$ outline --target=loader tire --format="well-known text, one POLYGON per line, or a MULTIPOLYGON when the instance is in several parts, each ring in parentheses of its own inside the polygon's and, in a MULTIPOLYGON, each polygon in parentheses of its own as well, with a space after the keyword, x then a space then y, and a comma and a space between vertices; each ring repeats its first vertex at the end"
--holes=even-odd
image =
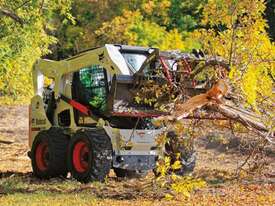
POLYGON ((90 181, 98 181, 102 182, 109 173, 111 168, 112 162, 112 145, 110 139, 107 135, 103 129, 93 128, 95 129, 86 129, 78 130, 73 136, 70 142, 69 147, 68 166, 69 170, 74 178, 81 182, 86 183, 90 181))
POLYGON ((60 128, 49 128, 51 129, 42 131, 36 136, 34 141, 32 145, 31 154, 31 159, 33 172, 34 176, 39 177, 37 178, 47 179, 52 177, 65 176, 67 175, 67 167, 66 163, 67 151, 69 141, 69 137, 62 132, 64 131, 60 128))
MULTIPOLYGON (((189 141, 187 145, 186 142, 180 141, 184 139, 182 138, 178 138, 175 132, 170 130, 167 134, 167 136, 169 141, 165 144, 165 156, 167 156, 171 159, 170 164, 172 166, 175 162, 176 161, 180 161, 180 166, 182 166, 178 169, 173 170, 171 166, 168 172, 168 174, 174 173, 180 176, 184 176, 189 174, 192 173, 195 167, 196 163, 196 153, 194 148, 193 141, 189 141)), ((155 175, 156 176, 160 176, 160 174, 157 169, 156 167, 153 171, 155 175)))
POLYGON ((171 166, 176 160, 179 160, 181 164, 181 168, 171 171, 178 175, 182 176, 187 175, 193 172, 194 169, 196 164, 196 152, 195 152, 193 140, 188 140, 188 142, 183 142, 184 138, 178 137, 176 133, 173 131, 171 131, 166 134, 169 139, 165 146, 166 155, 168 155, 171 159, 171 166), (177 154, 180 154, 178 159, 177 158, 177 154))
POLYGON ((138 178, 145 177, 147 175, 148 171, 142 171, 130 170, 119 168, 113 168, 114 171, 117 177, 124 178, 138 178))

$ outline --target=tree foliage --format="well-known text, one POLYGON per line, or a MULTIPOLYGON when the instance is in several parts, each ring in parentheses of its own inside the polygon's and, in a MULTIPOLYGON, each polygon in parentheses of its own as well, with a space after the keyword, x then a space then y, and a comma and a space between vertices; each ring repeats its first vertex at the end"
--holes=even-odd
POLYGON ((244 0, 240 1, 236 0, 210 0, 203 10, 203 18, 201 23, 204 28, 193 31, 193 38, 199 41, 202 48, 212 55, 219 55, 228 59, 232 69, 230 76, 233 82, 239 85, 240 92, 245 95, 248 103, 254 107, 263 105, 263 102, 268 103, 272 103, 272 90, 274 86, 275 64, 275 44, 270 40, 266 31, 267 23, 264 18, 265 4, 263 0, 253 0, 255 1, 244 0))
POLYGON ((58 14, 64 18, 72 18, 69 13, 71 0, 49 1, 38 0, 34 1, 21 0, 13 1, 0 0, 0 66, 0 96, 9 96, 13 97, 28 96, 32 93, 31 75, 30 71, 35 60, 44 55, 50 53, 49 45, 56 43, 57 39, 50 33, 55 29, 53 19, 58 14))
POLYGON ((133 11, 124 11, 122 16, 119 16, 115 18, 110 22, 103 23, 102 27, 95 32, 101 40, 101 42, 113 42, 123 44, 158 47, 163 50, 168 49, 184 49, 184 43, 180 34, 176 28, 170 31, 166 31, 166 28, 158 25, 157 23, 144 19, 144 18, 139 11, 131 12, 133 11))
POLYGON ((231 76, 236 83, 241 83, 241 91, 246 95, 248 103, 255 106, 271 95, 274 81, 274 44, 270 40, 266 31, 267 27, 267 22, 264 17, 265 12, 271 26, 269 30, 272 34, 273 10, 269 7, 273 5, 271 1, 267 1, 268 7, 267 9, 263 0, 244 1, 236 0, 217 0, 203 1, 195 0, 191 1, 185 0, 94 0, 56 0, 52 1, 46 0, 18 0, 14 1, 0 0, 0 95, 16 97, 30 95, 32 90, 30 72, 33 62, 38 58, 45 55, 49 58, 60 59, 73 55, 83 50, 108 43, 119 43, 144 46, 158 47, 163 50, 170 49, 189 50, 193 48, 201 48, 211 54, 220 55, 228 59, 233 69, 231 76))
POLYGON ((58 59, 70 56, 86 49, 97 46, 101 46, 106 43, 123 43, 136 45, 140 44, 145 45, 157 45, 163 48, 191 48, 198 45, 193 42, 185 40, 189 32, 198 26, 202 7, 206 1, 194 1, 160 0, 118 0, 114 1, 108 0, 94 1, 80 0, 78 1, 73 1, 72 8, 72 14, 76 20, 75 24, 63 24, 58 32, 56 32, 56 36, 59 40, 57 46, 53 48, 54 53, 51 57, 58 59), (174 40, 180 44, 173 47, 172 43, 167 43, 167 40, 174 40), (183 47, 182 41, 185 41, 185 47, 183 47), (134 22, 139 24, 133 26, 134 22), (104 33, 105 30, 111 33, 104 33), (167 34, 168 38, 164 38, 167 34))

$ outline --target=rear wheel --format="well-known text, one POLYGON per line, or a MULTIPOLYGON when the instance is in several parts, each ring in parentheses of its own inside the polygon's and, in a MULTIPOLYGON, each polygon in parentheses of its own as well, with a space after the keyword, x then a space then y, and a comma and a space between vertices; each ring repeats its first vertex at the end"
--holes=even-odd
POLYGON ((66 162, 67 150, 69 139, 63 132, 62 128, 52 128, 48 130, 42 131, 36 136, 34 141, 32 145, 31 153, 31 157, 33 172, 36 177, 43 178, 47 178, 61 176, 66 176, 67 172, 66 162))
POLYGON ((79 181, 83 182, 96 181, 104 181, 104 178, 108 175, 111 168, 112 160, 112 146, 111 142, 109 138, 103 129, 87 129, 85 130, 80 130, 75 133, 71 140, 69 147, 68 167, 73 177, 79 181))

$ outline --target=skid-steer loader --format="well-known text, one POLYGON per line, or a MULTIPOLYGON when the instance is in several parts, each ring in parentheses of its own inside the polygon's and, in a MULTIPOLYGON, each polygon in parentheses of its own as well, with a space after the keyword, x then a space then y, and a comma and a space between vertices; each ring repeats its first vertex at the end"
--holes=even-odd
MULTIPOLYGON (((163 131, 163 127, 157 127, 152 124, 152 118, 166 114, 145 106, 136 105, 133 100, 135 93, 150 76, 150 72, 159 64, 158 58, 160 54, 159 50, 155 48, 148 48, 108 44, 103 47, 91 49, 75 56, 61 61, 55 61, 40 59, 33 66, 34 97, 31 99, 29 123, 29 146, 32 150, 28 153, 31 159, 34 176, 42 178, 48 178, 62 175, 66 176, 69 171, 73 177, 82 182, 94 181, 102 181, 112 168, 118 177, 123 177, 133 174, 142 174, 156 167, 156 162, 163 149, 157 145, 156 138, 163 131), (50 84, 45 87, 45 81, 49 82, 51 80, 50 84)), ((195 154, 193 150, 184 161, 182 173, 193 170, 195 163, 195 154)), ((154 80, 160 84, 167 78, 154 80)), ((170 136, 173 138, 173 131, 170 136)))
MULTIPOLYGON (((167 132, 168 143, 162 146, 157 143, 157 137, 164 131, 165 127, 154 124, 152 120, 161 116, 168 115, 168 111, 159 110, 154 107, 135 102, 136 95, 148 81, 153 82, 158 85, 167 84, 171 89, 182 87, 176 82, 184 82, 184 95, 191 96, 206 92, 211 86, 204 81, 202 84, 194 83, 195 76, 208 66, 216 65, 223 70, 230 70, 224 60, 215 57, 215 59, 208 58, 200 51, 194 51, 190 53, 184 53, 172 51, 163 53, 156 48, 148 48, 133 46, 105 44, 105 46, 88 50, 65 60, 55 61, 39 59, 33 66, 33 82, 35 96, 31 99, 29 123, 29 146, 32 150, 28 153, 31 160, 34 175, 40 178, 48 178, 58 176, 67 176, 68 172, 76 179, 82 182, 95 181, 103 181, 112 168, 118 177, 124 177, 134 174, 142 174, 155 169, 159 156, 163 154, 169 154, 169 150, 177 145, 176 133, 172 131, 167 132), (204 60, 204 65, 193 70, 199 64, 204 60), (178 70, 182 64, 185 69, 182 71, 178 70), (45 82, 49 83, 45 87, 45 82)), ((182 175, 194 169, 196 158, 193 148, 187 150, 181 145, 178 149, 182 166, 177 172, 182 175)), ((174 89, 173 95, 177 94, 174 89)))

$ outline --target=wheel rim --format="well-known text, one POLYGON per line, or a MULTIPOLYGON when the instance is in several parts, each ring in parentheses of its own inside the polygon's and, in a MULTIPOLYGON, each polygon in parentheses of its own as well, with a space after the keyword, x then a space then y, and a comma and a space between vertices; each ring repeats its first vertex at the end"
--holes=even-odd
POLYGON ((89 162, 89 148, 86 142, 84 141, 78 141, 75 145, 73 151, 73 165, 76 171, 82 173, 87 171, 88 170, 89 162))
POLYGON ((44 171, 47 170, 48 167, 49 157, 48 142, 44 142, 46 141, 39 143, 36 150, 35 156, 37 167, 40 171, 44 171))

